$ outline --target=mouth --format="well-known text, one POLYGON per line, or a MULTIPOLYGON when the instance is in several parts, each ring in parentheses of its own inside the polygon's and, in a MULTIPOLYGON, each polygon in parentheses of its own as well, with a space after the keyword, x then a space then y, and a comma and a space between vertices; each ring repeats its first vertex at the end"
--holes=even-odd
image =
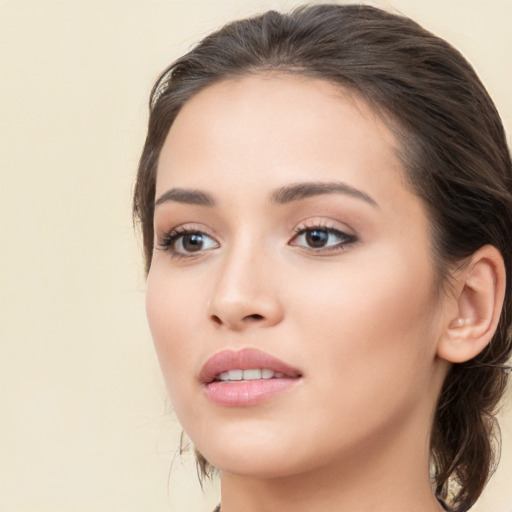
POLYGON ((227 382, 244 380, 245 381, 262 380, 281 378, 286 378, 285 374, 269 369, 266 368, 262 369, 248 369, 244 370, 240 369, 229 370, 221 373, 215 376, 214 381, 227 382))
POLYGON ((207 361, 200 372, 199 379, 204 388, 207 398, 214 403, 224 406, 241 407, 259 404, 269 399, 275 395, 291 388, 302 379, 302 372, 269 354, 256 349, 244 349, 237 351, 227 350, 217 353, 207 361))
POLYGON ((255 349, 248 348, 236 351, 226 350, 220 352, 212 356, 205 364, 201 370, 199 377, 200 383, 207 384, 214 382, 223 382, 264 380, 284 378, 297 378, 302 376, 300 371, 277 358, 265 352, 255 349))

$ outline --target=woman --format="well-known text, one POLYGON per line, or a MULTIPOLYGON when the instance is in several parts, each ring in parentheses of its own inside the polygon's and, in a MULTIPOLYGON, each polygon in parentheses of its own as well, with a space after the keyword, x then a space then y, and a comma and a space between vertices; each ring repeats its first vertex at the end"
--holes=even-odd
POLYGON ((222 512, 282 511, 466 511, 476 502, 493 470, 497 454, 495 409, 504 391, 510 352, 512 233, 512 169, 504 132, 494 105, 469 64, 452 47, 408 19, 367 6, 320 5, 301 8, 286 16, 275 12, 226 25, 164 71, 152 91, 148 134, 140 163, 133 208, 142 228, 146 258, 148 320, 177 417, 194 444, 202 474, 220 469, 222 512))

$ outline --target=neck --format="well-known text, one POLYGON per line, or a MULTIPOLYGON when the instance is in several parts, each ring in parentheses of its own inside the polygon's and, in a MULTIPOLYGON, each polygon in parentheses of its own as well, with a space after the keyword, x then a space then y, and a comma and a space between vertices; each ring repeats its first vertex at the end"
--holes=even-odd
POLYGON ((308 471, 276 478, 239 475, 222 472, 221 478, 222 512, 280 512, 284 511, 305 512, 317 511, 328 512, 393 512, 404 510, 411 512, 439 512, 443 510, 433 494, 429 476, 429 437, 427 433, 409 426, 406 430, 385 439, 377 439, 364 451, 359 450, 353 454, 344 454, 336 459, 335 463, 308 471))

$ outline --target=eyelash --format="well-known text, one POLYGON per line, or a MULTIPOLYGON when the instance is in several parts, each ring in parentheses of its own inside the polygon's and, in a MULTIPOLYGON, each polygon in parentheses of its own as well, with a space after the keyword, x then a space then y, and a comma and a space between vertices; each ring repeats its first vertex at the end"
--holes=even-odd
POLYGON ((178 227, 167 233, 157 242, 157 248, 164 251, 168 252, 172 258, 180 259, 185 258, 190 258, 202 254, 204 251, 198 251, 197 255, 193 253, 187 254, 177 251, 175 245, 180 239, 188 235, 204 235, 213 240, 214 239, 201 230, 181 227, 178 227))
MULTIPOLYGON (((304 249, 318 253, 341 252, 358 241, 358 238, 354 235, 345 232, 331 225, 318 223, 314 225, 299 227, 295 230, 295 234, 291 241, 294 241, 299 237, 309 232, 318 231, 337 236, 341 241, 331 246, 322 247, 317 249, 310 247, 308 248, 304 247, 304 249)), ((290 245, 293 245, 290 241, 290 245)))
MULTIPOLYGON (((301 236, 312 232, 317 231, 337 236, 341 241, 331 246, 316 248, 302 246, 302 248, 316 253, 341 252, 358 241, 357 237, 340 230, 335 227, 318 223, 311 226, 305 226, 299 227, 295 230, 294 235, 288 244, 292 246, 301 247, 301 246, 291 243, 301 236)), ((188 235, 203 235, 212 240, 215 239, 198 229, 179 227, 165 234, 161 239, 157 241, 157 249, 168 252, 172 258, 180 259, 187 258, 192 258, 200 255, 211 248, 198 250, 197 254, 180 252, 176 250, 175 245, 179 240, 188 235)))

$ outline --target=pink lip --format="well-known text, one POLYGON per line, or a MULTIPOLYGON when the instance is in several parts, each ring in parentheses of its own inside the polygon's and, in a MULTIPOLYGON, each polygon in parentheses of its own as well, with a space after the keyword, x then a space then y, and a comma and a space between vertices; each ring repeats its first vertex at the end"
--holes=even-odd
POLYGON ((238 407, 256 405, 268 399, 272 396, 288 389, 297 383, 302 375, 300 371, 269 354, 256 349, 247 348, 239 351, 225 350, 214 355, 205 363, 199 375, 200 382, 204 385, 207 398, 214 403, 225 406, 238 407), (259 380, 222 382, 214 380, 220 373, 237 369, 245 370, 250 369, 269 369, 284 374, 282 378, 263 379, 259 380))
POLYGON ((223 372, 236 369, 247 370, 245 369, 265 368, 282 373, 287 377, 297 377, 301 376, 301 372, 269 354, 256 349, 247 348, 238 351, 226 350, 220 352, 211 357, 205 364, 200 373, 199 378, 202 383, 208 384, 214 381, 215 377, 223 372))

